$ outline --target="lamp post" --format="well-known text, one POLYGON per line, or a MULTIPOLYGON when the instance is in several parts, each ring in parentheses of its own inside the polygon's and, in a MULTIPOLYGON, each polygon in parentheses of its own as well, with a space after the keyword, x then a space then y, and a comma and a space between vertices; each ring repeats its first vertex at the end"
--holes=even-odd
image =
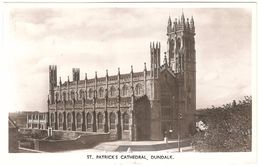
POLYGON ((181 124, 182 114, 180 113, 178 113, 178 150, 180 153, 180 146, 181 132, 181 124))

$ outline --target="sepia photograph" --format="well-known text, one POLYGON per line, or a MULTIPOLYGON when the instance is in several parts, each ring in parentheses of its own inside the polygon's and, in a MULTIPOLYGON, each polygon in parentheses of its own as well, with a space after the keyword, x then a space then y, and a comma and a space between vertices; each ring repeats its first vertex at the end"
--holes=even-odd
POLYGON ((21 153, 59 153, 65 154, 84 153, 89 160, 112 159, 122 159, 169 161, 182 154, 211 154, 217 152, 222 155, 235 153, 250 155, 255 151, 256 137, 255 94, 255 49, 256 41, 254 35, 256 31, 255 3, 213 5, 205 6, 172 3, 168 5, 160 2, 148 4, 86 3, 75 4, 71 3, 36 4, 32 3, 6 3, 4 15, 4 48, 8 58, 8 67, 11 83, 8 83, 11 88, 8 93, 12 94, 11 103, 5 117, 8 121, 8 154, 21 153))

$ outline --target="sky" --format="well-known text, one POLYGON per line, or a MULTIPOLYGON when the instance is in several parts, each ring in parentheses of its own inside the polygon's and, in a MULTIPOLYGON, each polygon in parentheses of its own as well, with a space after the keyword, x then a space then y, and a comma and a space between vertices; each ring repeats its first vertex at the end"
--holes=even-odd
POLYGON ((63 82, 67 80, 68 74, 72 79, 72 67, 79 67, 82 80, 86 72, 89 78, 93 77, 96 70, 99 76, 104 76, 107 68, 110 75, 116 74, 119 66, 121 73, 129 73, 131 64, 135 72, 143 71, 145 61, 149 70, 150 58, 149 44, 153 41, 162 43, 161 58, 167 47, 166 29, 169 15, 172 19, 181 17, 182 9, 186 18, 194 17, 196 35, 195 39, 197 76, 197 108, 204 108, 213 106, 220 106, 233 100, 241 99, 245 96, 251 95, 251 74, 252 64, 251 60, 252 14, 250 8, 132 8, 65 8, 12 8, 8 14, 8 34, 5 44, 10 60, 10 71, 13 81, 13 91, 14 95, 13 104, 14 111, 47 111, 48 79, 48 66, 53 64, 57 65, 58 77, 61 76, 63 82))

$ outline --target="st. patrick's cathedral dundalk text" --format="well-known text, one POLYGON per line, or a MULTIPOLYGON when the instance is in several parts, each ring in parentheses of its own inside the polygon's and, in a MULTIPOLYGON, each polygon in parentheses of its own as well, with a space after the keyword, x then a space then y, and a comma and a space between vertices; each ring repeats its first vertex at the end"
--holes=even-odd
MULTIPOLYGON (((128 74, 121 74, 118 67, 118 75, 110 75, 106 70, 106 75, 101 77, 96 72, 94 78, 88 78, 86 73, 84 79, 80 79, 80 69, 76 68, 72 68, 72 80, 68 77, 65 82, 57 78, 57 66, 49 66, 49 84, 48 107, 48 112, 45 117, 47 122, 45 128, 50 127, 54 130, 62 130, 68 132, 77 131, 89 133, 108 133, 113 140, 130 140, 134 141, 145 140, 162 140, 166 133, 170 131, 171 137, 175 139, 180 132, 182 138, 191 135, 195 127, 194 118, 194 113, 196 109, 196 71, 195 28, 193 18, 186 20, 183 13, 180 19, 171 20, 169 16, 167 30, 167 48, 161 64, 161 44, 157 42, 150 43, 150 71, 144 63, 144 70, 139 72, 135 72, 132 66, 128 74)), ((28 122, 28 127, 33 129, 33 121, 28 122)), ((44 127, 39 124, 35 124, 39 129, 44 127)), ((29 115, 30 120, 35 115, 29 115)))

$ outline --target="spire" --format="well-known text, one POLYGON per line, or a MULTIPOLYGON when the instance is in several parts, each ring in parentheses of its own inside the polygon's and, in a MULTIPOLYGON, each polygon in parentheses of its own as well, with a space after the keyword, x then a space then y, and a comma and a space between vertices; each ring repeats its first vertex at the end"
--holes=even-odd
POLYGON ((194 23, 194 20, 192 15, 190 23, 194 23))
POLYGON ((172 24, 171 17, 169 15, 168 21, 168 25, 171 25, 172 24))
POLYGON ((189 30, 190 27, 189 22, 189 18, 187 18, 186 25, 189 30))
POLYGON ((184 18, 184 14, 183 9, 182 7, 182 13, 181 18, 183 19, 184 18))
POLYGON ((61 77, 59 77, 59 83, 61 87, 62 84, 61 77))
POLYGON ((167 66, 167 61, 166 52, 164 52, 164 65, 167 66))
POLYGON ((108 69, 106 69, 106 76, 108 76, 108 69))
POLYGON ((171 17, 169 16, 167 30, 167 34, 169 34, 172 30, 172 24, 171 17))
POLYGON ((185 23, 185 19, 183 11, 183 9, 182 9, 181 22, 181 23, 185 23))
POLYGON ((193 30, 194 32, 195 29, 193 16, 192 15, 190 22, 190 26, 191 30, 193 30))
POLYGON ((87 80, 87 73, 85 73, 85 80, 87 80))
POLYGON ((144 62, 144 71, 148 70, 147 69, 146 66, 146 62, 144 62))
POLYGON ((131 64, 131 73, 133 73, 133 66, 131 64))

